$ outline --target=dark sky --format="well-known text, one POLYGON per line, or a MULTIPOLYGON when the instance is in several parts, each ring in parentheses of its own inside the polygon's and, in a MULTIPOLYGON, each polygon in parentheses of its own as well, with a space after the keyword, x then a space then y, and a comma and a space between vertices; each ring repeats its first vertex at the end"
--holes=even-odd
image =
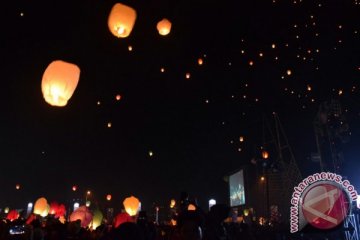
POLYGON ((125 196, 136 195, 147 208, 154 202, 167 205, 169 199, 179 197, 181 191, 186 190, 203 205, 212 197, 223 202, 227 202, 228 188, 222 177, 248 163, 263 143, 263 115, 271 120, 273 111, 278 113, 303 175, 312 173, 320 167, 308 158, 316 149, 314 132, 312 124, 321 103, 335 99, 340 100, 352 140, 342 146, 345 158, 341 172, 359 187, 359 128, 360 26, 359 3, 355 0, 301 0, 226 0, 222 1, 196 0, 167 1, 163 0, 122 1, 136 9, 138 17, 131 35, 124 39, 115 38, 107 28, 107 18, 115 0, 71 0, 31 1, 20 0, 2 5, 0 46, 1 90, 0 158, 1 162, 0 187, 0 205, 21 206, 41 196, 63 202, 90 189, 98 201, 104 201, 107 193, 113 194, 113 205, 120 205, 125 196), (77 64, 81 70, 79 85, 67 106, 62 108, 49 106, 43 99, 40 86, 44 70, 52 60, 62 60, 77 64), (172 30, 168 36, 160 36, 156 29, 157 22, 166 16, 172 23, 172 30), (71 192, 71 185, 78 185, 78 193, 71 192), (202 58, 205 63, 199 67, 197 58, 202 58), (115 101, 116 94, 121 94, 121 101, 115 101), (21 184, 21 190, 15 190, 16 183, 21 184), (187 72, 191 73, 190 79, 184 78, 187 72), (240 136, 244 136, 244 142, 239 141, 240 136), (113 127, 106 127, 110 121, 113 127), (134 50, 128 51, 129 44, 134 50))

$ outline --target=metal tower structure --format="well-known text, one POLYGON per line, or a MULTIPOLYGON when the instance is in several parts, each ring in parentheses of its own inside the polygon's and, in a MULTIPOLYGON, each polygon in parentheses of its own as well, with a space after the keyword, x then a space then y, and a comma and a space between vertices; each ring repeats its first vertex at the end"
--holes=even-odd
POLYGON ((341 173, 341 166, 344 160, 342 149, 343 144, 349 141, 349 125, 347 124, 345 116, 342 110, 340 102, 337 100, 332 100, 329 102, 325 102, 321 104, 315 118, 313 123, 314 127, 316 141, 317 147, 317 152, 312 154, 312 160, 315 162, 319 162, 321 172, 322 171, 329 171, 337 173, 341 173))
POLYGON ((262 165, 265 176, 267 194, 267 212, 274 206, 276 206, 282 216, 281 219, 284 223, 289 221, 289 213, 291 197, 294 187, 297 186, 302 179, 301 173, 299 169, 283 127, 277 114, 273 113, 274 123, 274 128, 272 128, 268 121, 264 117, 263 136, 263 142, 264 146, 262 146, 263 151, 268 151, 273 150, 273 156, 262 160, 262 165), (266 141, 266 132, 268 132, 269 140, 271 141, 266 141))

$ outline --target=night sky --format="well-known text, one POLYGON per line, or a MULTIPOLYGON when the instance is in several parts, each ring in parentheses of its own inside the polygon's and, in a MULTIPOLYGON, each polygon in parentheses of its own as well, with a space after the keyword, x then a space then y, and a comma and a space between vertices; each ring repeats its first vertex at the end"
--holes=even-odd
POLYGON ((223 177, 249 163, 263 143, 263 116, 271 121, 273 112, 277 113, 286 132, 303 176, 319 171, 319 164, 311 161, 310 156, 316 149, 313 121, 321 103, 335 99, 340 101, 349 129, 350 141, 343 146, 344 160, 341 173, 349 178, 355 186, 360 187, 359 169, 360 111, 360 3, 356 0, 247 0, 226 0, 222 1, 196 0, 167 1, 159 0, 121 1, 137 10, 137 19, 131 35, 124 39, 113 37, 107 26, 107 19, 115 0, 71 0, 31 1, 9 1, 1 7, 0 67, 1 71, 0 159, 1 163, 0 186, 0 207, 21 207, 41 196, 66 203, 69 199, 85 195, 86 190, 90 189, 96 201, 103 202, 107 193, 112 194, 114 206, 120 206, 125 197, 133 195, 139 198, 146 209, 154 203, 167 206, 170 199, 179 197, 181 191, 187 191, 205 207, 208 199, 214 198, 221 202, 228 202, 228 186, 223 177), (41 81, 45 68, 54 60, 63 60, 78 65, 81 71, 79 84, 67 106, 60 108, 51 106, 44 101, 41 91, 41 81), (156 29, 156 23, 165 17, 173 23, 170 35, 160 36, 156 29), (70 189, 74 185, 79 186, 76 194, 70 189), (20 191, 15 189, 16 183, 21 185, 20 191), (197 64, 200 57, 204 64, 197 64), (119 93, 122 99, 115 100, 119 93))

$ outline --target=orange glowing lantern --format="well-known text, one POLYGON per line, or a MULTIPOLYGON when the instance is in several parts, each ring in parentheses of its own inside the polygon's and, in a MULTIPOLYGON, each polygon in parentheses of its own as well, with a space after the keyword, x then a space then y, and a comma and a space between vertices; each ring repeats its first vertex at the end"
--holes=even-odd
POLYGON ((191 75, 190 73, 186 73, 185 77, 187 78, 185 79, 190 79, 191 75))
POLYGON ((106 198, 109 202, 112 198, 112 195, 110 194, 109 193, 106 197, 106 198))
POLYGON ((169 34, 171 30, 171 24, 172 26, 171 22, 167 19, 165 18, 163 19, 157 23, 157 29, 159 33, 159 34, 164 36, 169 34))
POLYGON ((171 199, 170 206, 170 208, 174 208, 176 204, 176 203, 175 199, 171 199))
POLYGON ((293 73, 292 72, 289 68, 287 71, 287 75, 289 76, 293 73))
POLYGON ((129 36, 132 30, 135 23, 136 17, 136 12, 134 9, 130 7, 120 3, 116 3, 113 7, 109 15, 108 21, 108 25, 109 29, 113 35, 119 38, 124 38, 129 36))
POLYGON ((46 199, 43 197, 41 198, 39 198, 35 203, 33 212, 35 213, 33 214, 37 214, 42 216, 43 215, 47 215, 48 211, 49 213, 49 208, 50 208, 48 204, 46 199))
POLYGON ((78 208, 70 215, 70 220, 71 222, 79 220, 81 221, 81 226, 85 228, 86 227, 90 224, 93 219, 93 216, 91 212, 90 212, 86 206, 82 206, 78 208))
POLYGON ((200 58, 198 60, 198 65, 203 65, 203 60, 204 59, 200 58))
POLYGON ((121 95, 119 94, 116 95, 116 100, 119 101, 121 99, 121 95))
POLYGON ((125 211, 131 216, 135 216, 137 213, 140 207, 140 202, 136 197, 132 196, 127 198, 123 201, 124 208, 125 206, 125 211))
POLYGON ((196 210, 196 206, 192 204, 189 204, 187 210, 190 211, 195 211, 196 210))
POLYGON ((80 74, 80 70, 78 66, 74 64, 59 60, 50 63, 44 72, 41 85, 43 96, 46 102, 53 106, 65 106, 73 94, 77 86, 79 80, 80 74))
POLYGON ((129 222, 133 222, 133 219, 132 218, 128 213, 124 212, 122 213, 120 213, 116 216, 115 217, 113 222, 114 226, 114 228, 116 228, 122 224, 122 223, 129 222))
POLYGON ((72 191, 76 191, 77 190, 77 186, 75 185, 72 187, 72 191))
POLYGON ((20 184, 16 184, 15 188, 18 190, 20 189, 20 184))
POLYGON ((268 159, 269 155, 269 153, 265 150, 263 150, 262 153, 262 158, 264 159, 268 159))

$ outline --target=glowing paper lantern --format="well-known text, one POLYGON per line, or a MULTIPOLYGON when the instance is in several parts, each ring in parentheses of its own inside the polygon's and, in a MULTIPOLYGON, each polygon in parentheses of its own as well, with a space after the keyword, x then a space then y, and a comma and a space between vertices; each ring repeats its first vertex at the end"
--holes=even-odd
POLYGON ((114 219, 114 228, 116 228, 122 224, 122 223, 129 222, 133 222, 133 220, 129 214, 125 212, 123 213, 119 213, 114 219))
POLYGON ((240 136, 239 141, 242 142, 244 141, 244 137, 242 136, 240 136))
POLYGON ((124 208, 125 206, 125 210, 130 216, 134 216, 136 215, 138 211, 140 206, 140 202, 136 197, 132 196, 127 198, 123 201, 124 208))
POLYGON ((112 195, 110 194, 109 193, 106 197, 106 198, 109 202, 112 198, 112 195))
POLYGON ((136 11, 132 8, 123 4, 119 3, 116 3, 113 7, 109 15, 108 21, 108 25, 109 29, 113 35, 120 38, 124 38, 129 36, 132 30, 135 23, 136 17, 136 11))
POLYGON ((80 74, 80 70, 78 66, 74 64, 59 60, 51 62, 44 72, 41 85, 43 96, 46 102, 53 106, 65 106, 73 94, 77 86, 79 80, 80 74))
POLYGON ((33 213, 36 214, 41 215, 45 213, 47 212, 45 211, 49 211, 48 206, 47 200, 43 197, 41 198, 39 198, 35 203, 33 213))
POLYGON ((93 216, 89 210, 88 210, 86 206, 82 206, 78 208, 70 215, 70 220, 71 222, 79 220, 81 221, 81 226, 83 227, 87 227, 91 222, 93 218, 93 216))
POLYGON ((77 186, 75 185, 72 187, 72 191, 76 191, 77 190, 77 186))
POLYGON ((19 218, 20 214, 15 210, 10 210, 12 211, 8 212, 6 219, 10 220, 8 221, 13 221, 19 218))
POLYGON ((269 153, 267 151, 263 150, 262 153, 262 158, 264 159, 268 159, 269 155, 269 153))
POLYGON ((248 216, 250 212, 249 209, 244 209, 243 214, 244 212, 244 216, 248 216))
POLYGON ((159 33, 159 34, 164 36, 169 34, 171 30, 171 24, 172 26, 171 22, 167 19, 165 18, 163 19, 157 23, 157 29, 159 33))
POLYGON ((55 218, 60 218, 65 216, 66 212, 66 210, 65 205, 62 204, 58 205, 58 206, 57 210, 55 214, 55 218))
POLYGON ((10 210, 9 207, 7 207, 4 209, 4 213, 7 214, 8 214, 10 210))
POLYGON ((48 203, 46 206, 46 209, 42 212, 40 214, 41 217, 46 217, 49 213, 50 209, 50 205, 48 203))
POLYGON ((95 210, 94 213, 93 219, 91 225, 92 229, 94 230, 101 225, 103 219, 103 215, 101 211, 99 210, 95 210))
POLYGON ((289 77, 292 73, 292 72, 289 68, 289 70, 287 70, 287 74, 289 77))
POLYGON ((60 205, 56 202, 52 202, 50 205, 50 207, 49 214, 54 215, 55 215, 58 210, 59 206, 60 205))
POLYGON ((196 206, 192 204, 189 204, 188 207, 188 209, 186 210, 191 211, 195 211, 196 210, 196 206))
POLYGON ((19 190, 20 188, 20 184, 16 184, 16 189, 19 190))
POLYGON ((121 98, 121 95, 119 94, 117 96, 116 94, 116 99, 118 102, 121 98))
POLYGON ((203 65, 203 60, 204 59, 200 58, 198 60, 198 65, 203 65))
POLYGON ((176 204, 176 201, 173 199, 171 199, 170 206, 170 208, 174 208, 176 204))

